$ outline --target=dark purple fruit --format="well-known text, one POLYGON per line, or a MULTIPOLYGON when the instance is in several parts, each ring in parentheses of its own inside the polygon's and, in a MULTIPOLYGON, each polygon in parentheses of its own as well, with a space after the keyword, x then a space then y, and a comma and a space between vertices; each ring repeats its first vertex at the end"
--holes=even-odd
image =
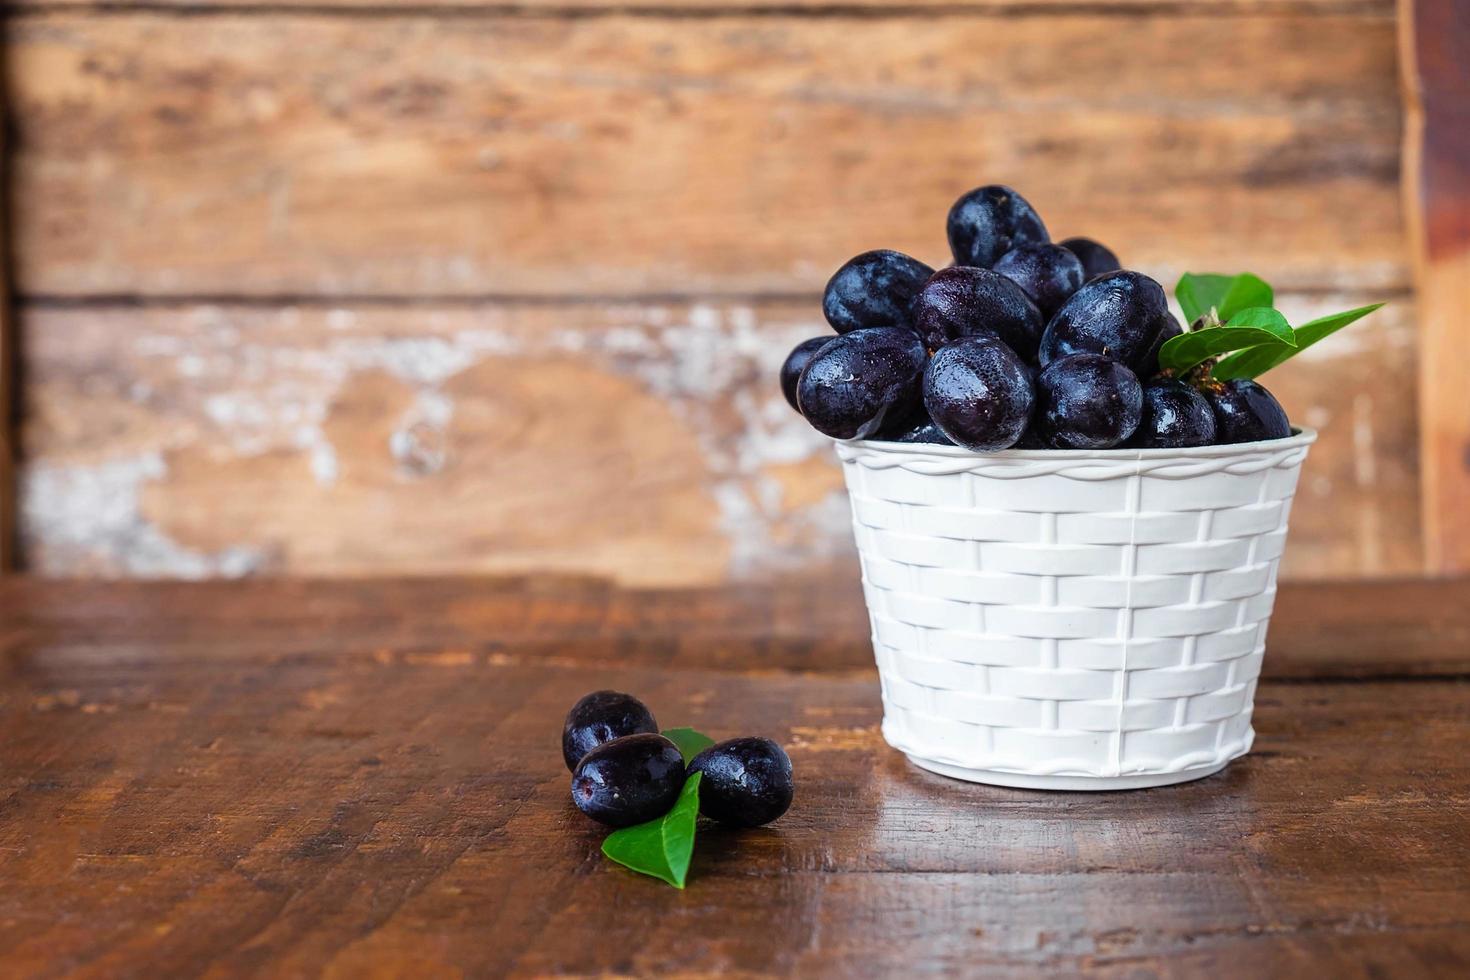
POLYGON ((1232 444, 1286 438, 1291 434, 1290 424, 1283 408, 1269 391, 1254 381, 1245 378, 1213 383, 1204 391, 1214 411, 1217 444, 1232 444))
POLYGON ((1124 365, 1098 354, 1078 353, 1057 359, 1043 369, 1037 380, 1035 426, 1039 438, 1049 447, 1059 449, 1107 449, 1118 445, 1131 436, 1138 426, 1142 410, 1142 389, 1135 375, 1124 365))
POLYGON ((684 785, 686 772, 681 753, 673 742, 659 734, 635 734, 621 737, 600 745, 584 756, 573 771, 571 790, 573 800, 582 811, 594 819, 614 827, 630 826, 657 818, 670 810, 684 785))
POLYGON ((641 701, 631 695, 609 690, 602 690, 585 695, 572 707, 565 720, 562 739, 563 756, 568 769, 573 771, 582 757, 599 745, 619 737, 640 733, 657 733, 659 729, 653 716, 641 701))
POLYGON ((1180 324, 1173 314, 1166 311, 1159 321, 1159 332, 1148 353, 1141 359, 1139 367, 1135 372, 1143 382, 1151 379, 1159 372, 1159 356, 1164 343, 1183 332, 1180 324))
POLYGON ((1110 249, 1091 239, 1083 237, 1065 239, 1060 244, 1078 257, 1083 265, 1085 280, 1107 272, 1120 271, 1122 267, 1117 257, 1110 249))
POLYGON ((999 341, 988 337, 968 337, 937 350, 926 369, 923 382, 924 406, 937 427, 957 445, 976 451, 998 451, 1014 445, 1025 430, 1030 419, 1034 398, 1034 383, 1029 369, 1012 350, 999 341))
POLYGON ((1044 318, 1049 319, 1076 290, 1081 287, 1085 279, 1083 265, 1076 255, 1061 246, 1049 244, 1020 245, 1001 256, 994 265, 994 270, 1020 285, 1036 304, 1044 318))
POLYGON ((999 339, 1024 359, 1034 359, 1044 321, 1035 304, 1022 288, 1006 277, 987 269, 965 266, 957 266, 938 271, 925 285, 914 303, 914 325, 930 349, 937 349, 952 341, 969 336, 989 336, 999 339))
POLYGON ((780 382, 783 394, 788 402, 793 408, 798 409, 796 389, 801 372, 817 351, 834 339, 830 334, 802 341, 794 348, 783 363, 780 370, 780 382))
POLYGON ((1043 450, 1051 448, 1040 437, 1034 424, 1029 426, 1015 445, 1010 448, 1018 450, 1043 450))
POLYGON ((1039 359, 1043 367, 1060 358, 1075 353, 1089 353, 1105 355, 1136 371, 1153 348, 1164 325, 1167 303, 1163 288, 1153 279, 1136 272, 1122 271, 1100 276, 1087 282, 1065 302, 1047 325, 1040 342, 1039 359))
POLYGON ((855 256, 837 270, 826 285, 823 300, 823 310, 827 320, 839 334, 857 329, 875 327, 911 326, 912 320, 911 308, 914 297, 935 270, 912 257, 892 250, 874 250, 855 256))
POLYGON ((864 438, 877 432, 890 414, 896 417, 916 410, 920 399, 919 383, 928 355, 916 332, 903 327, 857 329, 833 339, 813 356, 801 374, 797 386, 797 408, 817 430, 838 439, 864 438))
POLYGON ((906 443, 926 443, 952 445, 949 439, 940 432, 924 409, 921 398, 913 410, 896 415, 890 414, 880 429, 869 438, 877 440, 906 443))
POLYGON ((971 190, 959 198, 950 209, 947 220, 947 235, 957 265, 989 268, 1004 254, 1019 245, 1050 242, 1049 234, 1042 221, 1030 204, 1012 189, 1002 185, 988 185, 971 190))
POLYGON ((931 419, 924 417, 921 421, 892 437, 891 441, 910 444, 921 444, 954 445, 953 441, 946 436, 931 419))
POLYGON ((1177 379, 1161 378, 1143 385, 1143 408, 1139 425, 1129 442, 1130 446, 1138 448, 1172 448, 1206 446, 1214 443, 1216 434, 1215 418, 1210 403, 1195 389, 1177 379))
POLYGON ((688 771, 703 773, 699 789, 701 813, 723 823, 739 827, 755 827, 771 822, 786 812, 792 801, 794 793, 792 766, 789 758, 782 748, 768 738, 745 737, 724 741, 704 750, 691 761, 688 771))

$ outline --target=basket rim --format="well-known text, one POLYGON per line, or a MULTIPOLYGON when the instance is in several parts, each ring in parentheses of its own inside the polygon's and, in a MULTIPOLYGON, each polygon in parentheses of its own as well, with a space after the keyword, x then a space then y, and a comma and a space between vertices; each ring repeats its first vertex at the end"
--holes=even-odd
POLYGON ((1293 426, 1291 437, 1243 443, 1180 448, 1116 448, 1104 450, 1057 450, 1011 449, 994 452, 977 452, 960 447, 929 443, 902 443, 871 439, 834 440, 838 445, 894 455, 933 456, 982 460, 1124 461, 1129 460, 1193 460, 1238 457, 1244 458, 1260 452, 1273 452, 1309 446, 1317 440, 1318 432, 1313 427, 1293 426))

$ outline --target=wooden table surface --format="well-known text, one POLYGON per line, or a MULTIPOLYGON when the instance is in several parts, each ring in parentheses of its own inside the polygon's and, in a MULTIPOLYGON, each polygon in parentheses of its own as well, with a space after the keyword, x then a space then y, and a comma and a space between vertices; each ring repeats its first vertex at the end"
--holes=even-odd
POLYGON ((631 592, 569 579, 68 585, 15 578, 0 588, 0 959, 6 975, 262 975, 752 974, 859 975, 930 973, 1155 975, 1466 976, 1470 953, 1470 581, 1282 588, 1257 701, 1255 751, 1220 775, 1182 787, 1098 795, 1045 794, 965 785, 918 771, 881 742, 879 700, 859 594, 852 583, 695 592, 631 592), (665 726, 691 724, 717 737, 763 732, 787 745, 798 777, 796 804, 772 827, 741 834, 702 830, 686 892, 622 870, 599 857, 602 830, 571 807, 558 741, 562 716, 578 695, 605 686, 640 694, 665 726))

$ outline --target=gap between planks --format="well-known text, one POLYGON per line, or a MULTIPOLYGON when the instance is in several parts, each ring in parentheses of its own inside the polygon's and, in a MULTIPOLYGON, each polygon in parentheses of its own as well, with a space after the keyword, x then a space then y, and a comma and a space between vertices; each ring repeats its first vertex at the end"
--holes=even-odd
MULTIPOLYGON (((10 218, 13 204, 9 145, 12 121, 10 116, 8 87, 0 86, 0 576, 14 571, 17 564, 18 488, 16 477, 20 426, 22 379, 19 372, 21 361, 16 352, 19 330, 16 322, 20 303, 13 289, 14 275, 10 218)), ((8 51, 0 42, 0 79, 8 76, 8 51)))
POLYGON ((914 18, 996 18, 1102 16, 1129 18, 1176 16, 1204 18, 1323 16, 1359 16, 1380 19, 1394 19, 1394 0, 1218 0, 1206 4, 1195 0, 1102 0, 1070 2, 1024 0, 944 4, 900 4, 876 6, 848 3, 785 4, 781 5, 737 4, 698 7, 652 4, 614 4, 608 5, 546 4, 342 3, 303 2, 221 3, 144 0, 140 2, 57 2, 20 0, 0 10, 0 21, 60 13, 99 16, 173 16, 181 18, 255 16, 323 17, 374 19, 434 17, 444 19, 595 19, 619 17, 679 20, 714 20, 739 18, 896 20, 914 18))
MULTIPOLYGON (((203 305, 265 309, 287 306, 326 307, 351 306, 407 307, 504 305, 515 306, 545 306, 621 304, 667 305, 707 302, 759 304, 798 303, 820 304, 820 289, 781 291, 724 291, 561 294, 505 293, 340 294, 322 293, 229 294, 201 293, 155 294, 137 293, 107 293, 74 295, 16 293, 15 303, 20 308, 58 310, 92 310, 110 308, 183 308, 203 305)), ((1404 286, 1365 290, 1311 285, 1280 289, 1280 295, 1310 299, 1359 296, 1385 302, 1412 300, 1414 291, 1404 286)))

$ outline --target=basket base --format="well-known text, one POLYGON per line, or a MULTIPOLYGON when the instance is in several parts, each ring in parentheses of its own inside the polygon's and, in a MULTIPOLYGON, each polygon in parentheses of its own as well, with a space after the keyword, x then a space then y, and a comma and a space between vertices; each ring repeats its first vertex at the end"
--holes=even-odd
POLYGON ((925 759, 906 753, 907 758, 918 767, 950 778, 996 786, 1025 789, 1060 791, 1108 791, 1137 789, 1177 784, 1210 776, 1222 770, 1231 760, 1175 772, 1134 774, 1105 777, 1074 775, 1041 775, 1017 773, 998 770, 974 769, 925 759))

